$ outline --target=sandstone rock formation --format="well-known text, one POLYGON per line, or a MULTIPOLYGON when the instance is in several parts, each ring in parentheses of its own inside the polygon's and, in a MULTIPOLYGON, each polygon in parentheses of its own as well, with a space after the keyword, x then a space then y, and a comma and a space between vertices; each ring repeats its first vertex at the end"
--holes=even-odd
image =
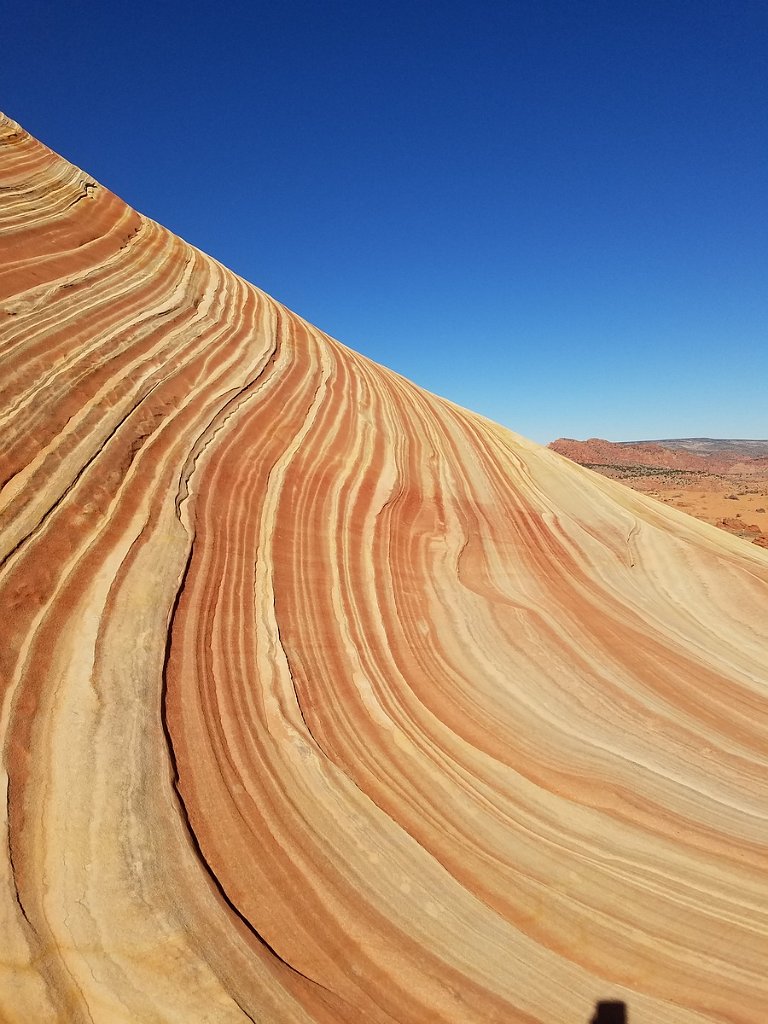
MULTIPOLYGON (((710 441, 708 450, 702 442, 698 449, 683 446, 683 442, 612 442, 597 438, 581 441, 568 438, 559 438, 548 445, 554 450, 583 465, 647 467, 713 474, 736 474, 744 476, 768 477, 768 460, 765 456, 745 457, 737 442, 724 442, 710 441)), ((743 442, 745 447, 750 446, 757 451, 762 450, 761 446, 768 447, 768 442, 743 442)))
POLYGON ((768 553, 597 476, 415 386, 345 348, 138 213, 6 119, 0 122, 0 494, 3 786, 0 856, 0 1018, 5 1022, 345 1024, 586 1024, 597 1000, 623 1000, 632 1024, 756 1024, 768 1003, 767 753, 768 553))

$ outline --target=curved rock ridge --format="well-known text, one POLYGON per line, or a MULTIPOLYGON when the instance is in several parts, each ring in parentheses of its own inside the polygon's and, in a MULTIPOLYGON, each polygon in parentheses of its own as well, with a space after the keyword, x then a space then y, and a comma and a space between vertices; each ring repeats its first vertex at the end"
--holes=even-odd
POLYGON ((756 1024, 768 1003, 767 752, 768 554, 626 489, 426 392, 339 344, 157 225, 5 119, 0 122, 0 495, 3 785, 0 902, 0 1019, 9 1022, 243 1022, 313 1024, 587 1024, 599 999, 625 1001, 631 1024, 756 1024))

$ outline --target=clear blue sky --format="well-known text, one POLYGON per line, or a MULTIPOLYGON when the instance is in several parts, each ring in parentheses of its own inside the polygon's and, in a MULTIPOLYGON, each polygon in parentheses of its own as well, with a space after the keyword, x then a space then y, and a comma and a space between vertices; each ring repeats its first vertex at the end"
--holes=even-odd
POLYGON ((334 336, 429 388, 544 443, 559 435, 627 439, 681 436, 768 437, 768 5, 761 0, 506 2, 313 3, 49 2, 28 0, 5 11, 0 106, 37 136, 138 208, 243 275, 334 336))

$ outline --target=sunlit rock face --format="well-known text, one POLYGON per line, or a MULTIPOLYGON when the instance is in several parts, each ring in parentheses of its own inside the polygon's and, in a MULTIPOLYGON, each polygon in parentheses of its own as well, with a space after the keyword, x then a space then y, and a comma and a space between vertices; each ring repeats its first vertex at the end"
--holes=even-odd
POLYGON ((598 1000, 623 1001, 631 1024, 758 1024, 768 1004, 767 752, 768 554, 626 489, 430 394, 340 345, 154 223, 5 120, 0 123, 0 494, 3 778, 0 907, 0 1019, 7 1022, 259 1022, 263 1024, 587 1024, 598 1000))

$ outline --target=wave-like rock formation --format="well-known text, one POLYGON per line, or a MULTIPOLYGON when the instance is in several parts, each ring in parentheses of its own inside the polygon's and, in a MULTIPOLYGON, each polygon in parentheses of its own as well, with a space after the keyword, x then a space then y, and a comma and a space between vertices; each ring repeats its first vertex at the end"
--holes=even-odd
POLYGON ((768 1002, 767 749, 768 554, 640 496, 439 398, 352 352, 140 214, 7 120, 0 121, 0 491, 3 788, 0 857, 0 1019, 6 1022, 259 1022, 263 1024, 587 1024, 597 1000, 625 1001, 632 1024, 756 1023, 768 1002))

